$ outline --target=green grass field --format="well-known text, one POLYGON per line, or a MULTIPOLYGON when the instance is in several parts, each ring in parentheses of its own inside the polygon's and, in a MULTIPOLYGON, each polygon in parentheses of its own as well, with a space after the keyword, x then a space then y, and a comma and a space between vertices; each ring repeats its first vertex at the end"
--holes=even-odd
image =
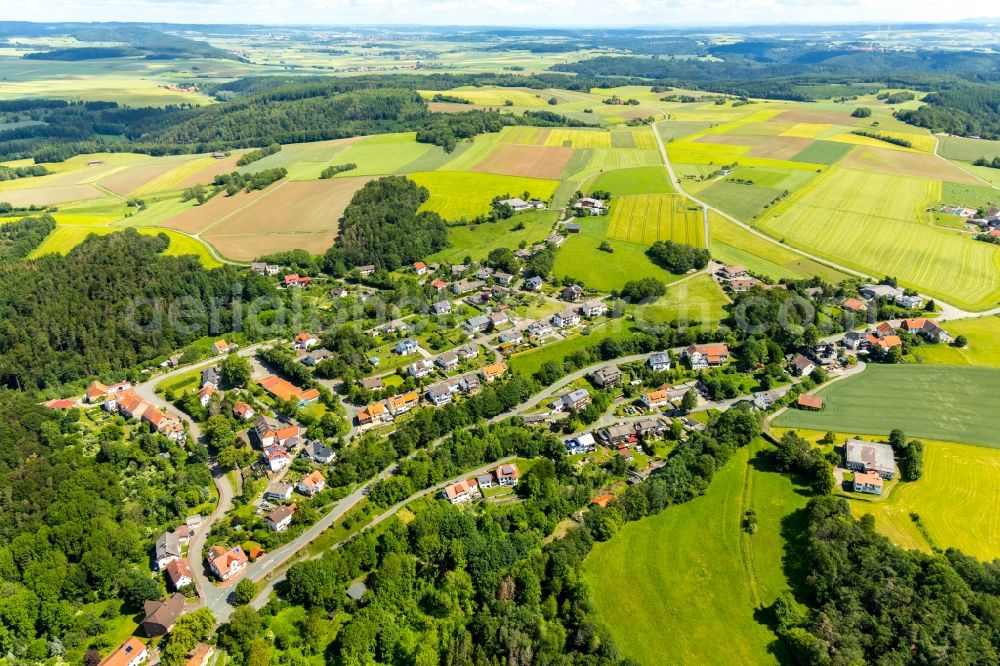
POLYGON ((756 469, 750 458, 760 443, 741 450, 715 476, 706 494, 689 502, 668 508, 659 514, 627 525, 610 541, 597 544, 584 562, 584 572, 598 616, 608 627, 622 654, 642 664, 770 664, 779 662, 771 648, 776 636, 755 617, 755 608, 771 603, 788 585, 781 565, 787 547, 783 534, 783 521, 807 502, 788 477, 756 469), (759 519, 757 534, 746 536, 739 525, 745 509, 754 507, 759 519))
POLYGON ((942 324, 953 337, 964 335, 967 339, 967 347, 959 348, 944 344, 922 345, 914 349, 914 354, 921 363, 952 365, 963 365, 1000 368, 1000 317, 984 317, 946 322, 942 324))
POLYGON ((833 165, 853 149, 849 144, 818 140, 807 147, 795 155, 792 159, 794 161, 818 164, 833 165))
POLYGON ((571 234, 557 252, 554 265, 554 273, 559 277, 569 276, 582 282, 585 286, 603 291, 609 291, 622 288, 626 282, 646 277, 653 277, 667 283, 676 281, 680 278, 653 264, 646 255, 649 245, 608 238, 609 216, 581 218, 582 231, 577 234, 571 234), (608 241, 615 252, 610 254, 598 249, 603 241, 608 241))
POLYGON ((933 365, 869 365, 861 374, 833 383, 819 393, 826 401, 825 409, 816 413, 789 409, 774 420, 774 426, 887 435, 893 428, 902 428, 909 436, 967 443, 1000 448, 1000 432, 986 415, 994 412, 994 397, 1000 390, 1000 371, 991 368, 933 365))
POLYGON ((944 181, 942 185, 942 202, 951 205, 967 206, 973 208, 983 207, 989 209, 989 204, 1000 202, 1000 190, 984 185, 978 185, 961 184, 944 181))
POLYGON ((471 172, 422 172, 410 174, 412 180, 430 191, 431 197, 424 205, 424 209, 437 212, 447 219, 473 218, 489 211, 491 201, 497 196, 508 195, 519 197, 527 190, 532 196, 546 200, 550 199, 555 191, 559 181, 471 172))
POLYGON ((624 337, 628 335, 625 322, 619 319, 611 321, 599 327, 591 329, 589 334, 577 334, 569 338, 511 356, 509 362, 511 371, 529 377, 539 370, 544 363, 551 360, 561 361, 568 355, 572 353, 600 343, 603 339, 624 337))
POLYGON ((782 193, 781 189, 745 185, 720 180, 699 191, 696 196, 711 206, 720 210, 744 222, 750 222, 762 212, 766 206, 782 193))
POLYGON ((760 228, 776 238, 842 264, 870 274, 897 276, 900 282, 969 309, 987 309, 1000 301, 1000 250, 987 244, 970 242, 969 237, 928 225, 923 210, 941 200, 940 181, 834 168, 776 206, 760 222, 760 228))
POLYGON ((449 247, 430 257, 431 260, 453 263, 460 263, 467 255, 476 260, 484 259, 491 250, 500 247, 516 249, 522 241, 529 245, 543 240, 552 233, 552 228, 559 215, 558 211, 526 211, 506 220, 474 226, 453 226, 448 228, 449 247), (523 225, 523 229, 517 228, 523 225))
POLYGON ((972 162, 979 158, 984 157, 991 159, 996 156, 1000 156, 1000 141, 994 141, 953 136, 939 135, 939 154, 948 159, 968 162, 972 162))
POLYGON ((708 323, 717 323, 727 315, 723 307, 731 302, 713 278, 707 275, 699 275, 669 287, 666 294, 655 302, 630 308, 637 320, 643 320, 658 323, 668 323, 672 321, 686 322, 690 325, 695 322, 708 323))
POLYGON ((622 240, 649 246, 660 240, 670 240, 698 247, 704 247, 704 230, 703 215, 700 207, 691 205, 684 197, 674 195, 656 194, 641 194, 618 197, 612 201, 607 236, 612 239, 622 240))
POLYGON ((675 191, 667 175, 665 168, 661 166, 653 166, 622 169, 604 172, 588 185, 588 190, 601 190, 610 192, 615 198, 627 195, 652 194, 671 193, 675 191))

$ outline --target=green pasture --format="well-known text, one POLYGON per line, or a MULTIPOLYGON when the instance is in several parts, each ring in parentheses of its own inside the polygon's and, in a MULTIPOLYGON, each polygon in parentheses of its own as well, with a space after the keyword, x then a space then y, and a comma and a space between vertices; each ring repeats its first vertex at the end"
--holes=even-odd
POLYGON ((441 171, 439 172, 422 172, 409 174, 412 180, 430 191, 430 198, 422 208, 437 212, 447 219, 472 218, 488 212, 493 197, 507 195, 518 197, 527 191, 534 197, 549 200, 555 191, 559 181, 472 172, 461 172, 441 171))
POLYGON ((968 344, 962 349, 946 344, 926 344, 915 348, 913 354, 920 363, 947 365, 963 365, 1000 368, 1000 317, 994 316, 943 322, 942 325, 952 337, 965 336, 968 344))
POLYGON ((713 278, 706 274, 701 274, 670 286, 665 295, 653 303, 628 307, 629 311, 633 313, 637 321, 642 320, 661 324, 675 321, 693 325, 697 323, 717 323, 727 315, 723 307, 731 302, 713 278))
POLYGON ((485 259, 491 250, 500 247, 517 249, 522 242, 529 245, 542 241, 552 233, 553 226, 560 215, 557 211, 526 211, 506 220, 477 225, 453 226, 448 228, 449 247, 431 256, 430 260, 451 263, 460 263, 466 256, 470 256, 475 260, 485 259))
POLYGON ((960 442, 1000 448, 1000 433, 991 419, 983 417, 995 410, 994 397, 1000 390, 1000 371, 992 368, 936 365, 886 365, 870 364, 861 374, 831 384, 819 392, 826 402, 823 411, 813 412, 789 409, 774 420, 775 426, 861 433, 888 434, 893 428, 902 428, 909 436, 960 442))
POLYGON ((745 222, 749 222, 758 216, 777 197, 783 192, 779 189, 742 184, 723 180, 718 180, 697 193, 698 198, 704 201, 712 207, 716 208, 745 222))
POLYGON ((628 168, 604 172, 588 185, 588 190, 599 190, 611 192, 614 197, 626 195, 671 193, 675 191, 663 166, 648 167, 628 168))
POLYGON ((772 650, 777 639, 762 620, 755 617, 757 608, 768 605, 789 586, 782 566, 789 547, 786 540, 788 518, 807 501, 789 477, 764 471, 752 457, 765 445, 758 443, 739 451, 715 476, 706 494, 689 502, 669 507, 657 515, 624 526, 611 540, 596 545, 584 562, 584 572, 598 617, 607 626, 623 655, 643 665, 676 664, 766 664, 779 663, 772 650), (751 537, 741 529, 742 512, 752 507, 758 515, 758 531, 751 537))
MULTIPOLYGON (((588 168, 603 170, 608 170, 663 165, 662 156, 658 150, 652 149, 626 148, 589 148, 585 153, 589 158, 585 165, 588 168)), ((580 150, 576 152, 584 152, 580 150)))
POLYGON ((549 361, 561 362, 564 358, 570 354, 598 344, 603 340, 609 338, 623 339, 629 335, 629 329, 624 320, 618 319, 590 329, 584 329, 568 338, 527 351, 516 354, 510 357, 509 364, 511 371, 526 377, 530 377, 541 368, 543 364, 549 361))
POLYGON ((942 185, 942 193, 941 197, 942 203, 950 205, 965 206, 973 208, 983 207, 988 209, 990 204, 1000 203, 1000 190, 984 185, 978 185, 961 184, 944 181, 942 185))
POLYGON ((776 238, 865 273, 877 275, 894 275, 902 283, 969 309, 986 309, 1000 302, 1000 249, 987 244, 972 242, 967 236, 928 225, 926 210, 941 200, 942 193, 940 181, 833 168, 776 206, 760 222, 760 228, 776 238))
POLYGON ((991 160, 995 157, 1000 156, 1000 141, 994 140, 975 139, 948 135, 938 135, 939 145, 939 154, 946 159, 971 162, 983 157, 991 160))

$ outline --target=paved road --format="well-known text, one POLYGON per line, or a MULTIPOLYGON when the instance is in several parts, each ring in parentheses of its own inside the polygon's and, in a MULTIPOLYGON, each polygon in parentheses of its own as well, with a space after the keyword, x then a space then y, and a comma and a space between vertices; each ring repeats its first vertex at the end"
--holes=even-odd
MULTIPOLYGON (((364 527, 361 531, 371 529, 394 515, 401 509, 409 503, 440 491, 446 486, 454 482, 459 478, 467 478, 484 474, 498 466, 515 459, 515 456, 510 456, 498 460, 461 475, 457 478, 448 480, 420 491, 403 500, 386 510, 364 527)), ((286 578, 287 569, 269 578, 255 599, 250 603, 259 610, 266 605, 275 586, 286 578)), ((361 495, 355 498, 354 495, 360 493, 360 489, 343 500, 336 510, 341 516, 355 506, 360 501, 361 495), (345 507, 340 511, 342 505, 345 507)), ((252 577, 253 580, 258 581, 267 576, 267 571, 263 571, 252 577)), ((347 541, 343 541, 333 545, 331 549, 341 547, 347 541)), ((318 559, 323 553, 318 553, 306 559, 318 559)), ((267 569, 271 570, 275 567, 271 565, 267 569)))

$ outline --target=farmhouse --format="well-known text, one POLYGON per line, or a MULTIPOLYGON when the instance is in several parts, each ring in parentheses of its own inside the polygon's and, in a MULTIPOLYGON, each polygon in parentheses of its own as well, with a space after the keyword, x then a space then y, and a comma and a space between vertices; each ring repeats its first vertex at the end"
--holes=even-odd
POLYGON ((614 365, 610 365, 598 369, 591 374, 592 378, 595 384, 603 388, 616 386, 621 383, 622 375, 620 369, 614 365))
POLYGON ((935 322, 929 319, 919 318, 921 319, 907 319, 903 321, 902 328, 909 333, 918 334, 933 342, 952 342, 952 337, 946 332, 935 322))
POLYGON ((735 264, 731 265, 725 266, 716 274, 721 278, 728 281, 729 280, 739 279, 747 277, 748 273, 748 269, 742 265, 735 264))
POLYGON ((751 277, 739 278, 730 280, 727 284, 730 290, 735 293, 741 293, 749 291, 754 287, 762 284, 761 280, 751 277))
POLYGON ((791 361, 791 365, 796 375, 802 377, 810 374, 816 369, 816 365, 812 360, 801 354, 796 354, 791 361))
POLYGON ((701 370, 722 365, 729 359, 729 349, 727 344, 721 343, 713 343, 711 344, 691 345, 684 350, 682 354, 687 360, 692 370, 701 370))
POLYGON ((824 399, 820 396, 816 395, 802 394, 798 396, 797 405, 800 409, 818 411, 823 409, 824 405, 824 399))
POLYGON ((161 636, 169 632, 176 620, 184 609, 186 598, 181 594, 175 593, 165 601, 149 600, 145 601, 143 607, 145 615, 141 626, 148 637, 161 636))
POLYGON ((882 298, 893 300, 903 295, 903 291, 890 285, 878 284, 877 285, 869 284, 859 288, 859 294, 864 298, 870 301, 876 300, 882 298))
POLYGON ((223 581, 228 580, 240 572, 248 565, 249 561, 247 556, 240 546, 235 546, 228 550, 218 544, 209 550, 207 557, 211 570, 223 581))
POLYGON ((107 657, 99 663, 99 666, 137 666, 143 663, 147 660, 149 655, 148 650, 144 644, 134 636, 130 638, 107 657))
POLYGON ((303 390, 284 379, 271 375, 260 381, 259 385, 272 396, 285 401, 295 399, 302 405, 315 401, 319 398, 319 391, 314 388, 303 390))
POLYGON ((887 480, 892 479, 895 473, 895 462, 892 447, 888 444, 878 443, 855 439, 848 439, 845 446, 845 466, 852 471, 868 472, 873 471, 879 474, 882 478, 887 480))
POLYGON ((653 372, 661 372, 669 370, 671 366, 671 360, 669 354, 665 352, 652 353, 647 362, 653 372))
POLYGON ((582 197, 575 202, 573 206, 575 210, 587 210, 592 215, 599 215, 604 213, 606 209, 606 205, 604 201, 588 197, 582 197))
POLYGON ((853 486, 853 491, 877 495, 881 495, 884 487, 884 480, 875 470, 868 472, 856 472, 854 477, 853 486))

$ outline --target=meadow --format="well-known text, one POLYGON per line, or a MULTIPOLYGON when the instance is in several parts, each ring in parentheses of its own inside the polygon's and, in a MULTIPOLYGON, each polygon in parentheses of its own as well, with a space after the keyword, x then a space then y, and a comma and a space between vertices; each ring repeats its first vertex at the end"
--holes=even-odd
POLYGON ((589 191, 598 190, 610 192, 614 197, 620 197, 626 195, 652 194, 663 194, 675 192, 673 186, 669 179, 665 168, 661 165, 655 166, 624 168, 603 172, 587 185, 589 191))
POLYGON ((1000 317, 993 316, 944 322, 943 325, 953 338, 961 335, 966 337, 968 343, 963 349, 944 344, 927 344, 914 348, 913 354, 920 363, 947 365, 963 365, 1000 368, 1000 317))
POLYGON ((552 233, 553 226, 560 214, 556 211, 526 211, 506 220, 476 225, 453 226, 448 228, 449 247, 431 256, 430 260, 451 263, 460 263, 468 256, 475 260, 484 260, 491 250, 500 247, 517 249, 522 242, 529 246, 542 241, 552 233))
POLYGON ((584 562, 584 572, 598 616, 608 627, 622 654, 641 664, 757 664, 778 663, 778 655, 772 652, 776 637, 755 615, 756 608, 768 605, 789 586, 781 565, 786 554, 785 521, 807 501, 789 477, 761 470, 753 457, 764 445, 758 443, 740 450, 716 475, 704 495, 622 528, 610 541, 597 544, 584 562), (748 536, 740 527, 743 512, 752 507, 760 519, 756 535, 748 536))
POLYGON ((629 311, 633 313, 637 321, 642 320, 662 324, 676 321, 693 325, 697 322, 704 323, 717 323, 727 315, 723 307, 731 303, 714 278, 706 274, 700 274, 669 286, 665 295, 653 303, 629 307, 629 311))
POLYGON ((825 408, 818 412, 789 409, 773 420, 774 425, 780 427, 887 435, 893 428, 902 428, 909 436, 947 441, 957 441, 1000 449, 1000 433, 985 415, 993 411, 993 397, 1000 389, 1000 371, 991 368, 937 365, 869 365, 861 374, 831 384, 819 392, 826 402, 825 408))
POLYGON ((541 368, 543 364, 549 361, 561 362, 567 355, 598 344, 606 338, 621 338, 629 335, 629 330, 623 320, 612 320, 600 326, 584 329, 568 338, 528 351, 515 354, 509 358, 509 364, 511 371, 526 377, 530 377, 541 368))

